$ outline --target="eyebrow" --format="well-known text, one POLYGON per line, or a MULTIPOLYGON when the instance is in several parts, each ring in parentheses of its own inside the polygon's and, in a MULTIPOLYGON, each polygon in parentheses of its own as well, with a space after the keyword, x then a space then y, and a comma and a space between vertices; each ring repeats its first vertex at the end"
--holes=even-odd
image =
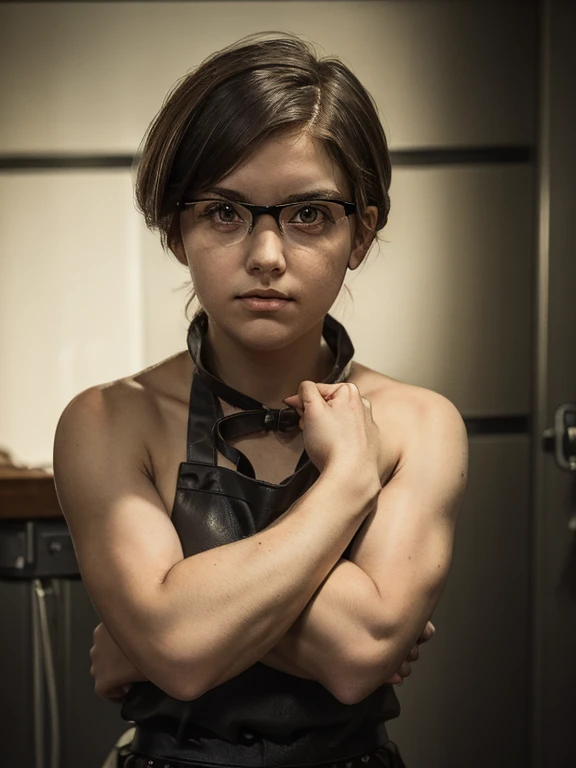
MULTIPOLYGON (((287 197, 283 202, 288 203, 321 199, 340 201, 346 200, 341 193, 337 190, 329 188, 321 188, 294 194, 287 197)), ((207 194, 213 193, 229 199, 250 204, 253 204, 249 197, 238 191, 222 187, 213 187, 205 191, 207 194)))

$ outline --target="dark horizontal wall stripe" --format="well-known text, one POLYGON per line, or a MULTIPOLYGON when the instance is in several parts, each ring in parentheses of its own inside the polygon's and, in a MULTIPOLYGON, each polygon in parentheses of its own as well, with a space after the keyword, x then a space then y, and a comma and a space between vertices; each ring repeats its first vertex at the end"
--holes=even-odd
MULTIPOLYGON (((393 166, 439 166, 462 165, 505 164, 528 163, 533 161, 535 153, 531 146, 495 146, 489 147, 408 149, 404 150, 391 150, 391 158, 393 166)), ((71 170, 125 168, 130 168, 137 157, 133 155, 88 154, 42 154, 0 155, 0 171, 51 170, 71 170)))
POLYGON ((135 159, 134 155, 111 155, 89 154, 63 154, 61 155, 0 155, 0 170, 10 171, 43 170, 73 170, 96 169, 127 168, 131 167, 135 159))
MULTIPOLYGON (((151 3, 176 2, 192 4, 196 2, 207 2, 208 0, 114 0, 117 4, 138 3, 151 3)), ((83 3, 86 4, 96 4, 104 2, 110 2, 110 0, 72 0, 77 4, 83 3)), ((528 6, 536 4, 537 0, 511 0, 518 5, 523 4, 528 6)), ((267 3, 279 1, 284 2, 303 2, 303 0, 252 0, 252 2, 265 2, 267 3)), ((314 0, 317 2, 324 2, 328 3, 341 2, 350 2, 350 0, 314 0)), ((501 3, 503 0, 483 0, 483 4, 492 4, 501 3)), ((39 0, 18 0, 19 4, 39 2, 39 0)), ((209 0, 211 2, 228 2, 231 0, 209 0)), ((0 0, 1 5, 6 0, 0 0)), ((40 0, 40 2, 46 2, 46 0, 40 0)), ((392 2, 392 0, 383 0, 385 1, 392 2)))
POLYGON ((532 146, 494 146, 492 147, 433 148, 398 150, 391 150, 391 158, 394 166, 427 166, 458 165, 507 164, 528 163, 534 160, 535 153, 532 146))
POLYGON ((530 434, 531 424, 530 416, 526 415, 511 415, 509 416, 479 417, 471 418, 464 417, 466 428, 469 436, 487 434, 492 435, 515 434, 530 434))

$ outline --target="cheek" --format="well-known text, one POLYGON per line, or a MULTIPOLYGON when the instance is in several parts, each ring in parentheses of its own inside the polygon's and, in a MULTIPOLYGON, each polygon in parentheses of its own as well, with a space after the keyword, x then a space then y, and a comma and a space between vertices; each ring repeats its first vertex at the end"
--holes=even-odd
POLYGON ((348 242, 344 242, 330 250, 330 252, 323 254, 321 258, 314 259, 310 261, 310 268, 314 273, 315 282, 321 290, 333 290, 335 285, 340 286, 347 272, 350 249, 348 242))
POLYGON ((224 295, 229 282, 228 277, 231 273, 230 269, 223 266, 214 255, 208 251, 202 251, 194 247, 188 238, 185 242, 185 252, 192 283, 199 299, 202 304, 209 303, 221 293, 224 295))
POLYGON ((189 265, 192 282, 199 296, 208 294, 216 296, 220 293, 224 293, 227 282, 227 277, 229 270, 219 268, 218 264, 215 260, 210 258, 208 254, 195 254, 193 258, 189 260, 189 265))

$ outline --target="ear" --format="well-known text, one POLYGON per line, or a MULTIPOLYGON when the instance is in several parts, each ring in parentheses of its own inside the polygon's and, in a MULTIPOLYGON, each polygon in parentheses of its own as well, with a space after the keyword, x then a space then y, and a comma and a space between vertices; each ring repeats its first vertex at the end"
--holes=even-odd
POLYGON ((365 211, 365 216, 366 224, 360 225, 356 222, 353 245, 348 262, 348 269, 353 270, 358 268, 364 259, 375 237, 375 229, 378 217, 378 210, 376 206, 368 206, 365 211))
POLYGON ((179 237, 176 239, 171 240, 168 246, 170 250, 174 255, 178 261, 178 262, 187 267, 188 263, 184 246, 181 238, 179 237))

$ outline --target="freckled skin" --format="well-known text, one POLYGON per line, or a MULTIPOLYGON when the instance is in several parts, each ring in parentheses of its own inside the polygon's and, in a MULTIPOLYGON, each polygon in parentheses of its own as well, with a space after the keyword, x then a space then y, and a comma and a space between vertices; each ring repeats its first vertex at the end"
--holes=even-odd
MULTIPOLYGON (((299 251, 287 246, 271 216, 260 217, 251 233, 239 244, 207 252, 196 246, 192 226, 192 211, 186 211, 181 216, 181 243, 173 249, 181 263, 188 265, 198 298, 211 320, 211 333, 222 334, 231 342, 262 351, 282 348, 319 326, 340 291, 347 269, 357 269, 365 255, 366 247, 355 248, 355 221, 352 215, 338 226, 338 235, 329 248, 314 253, 299 251), (256 284, 281 291, 296 299, 286 312, 255 316, 246 323, 246 311, 233 298, 256 284)), ((340 168, 332 162, 321 141, 301 132, 273 136, 261 145, 247 160, 218 182, 218 186, 240 191, 256 205, 272 205, 284 202, 290 195, 313 189, 336 189, 348 200, 352 199, 350 185, 340 168)))

